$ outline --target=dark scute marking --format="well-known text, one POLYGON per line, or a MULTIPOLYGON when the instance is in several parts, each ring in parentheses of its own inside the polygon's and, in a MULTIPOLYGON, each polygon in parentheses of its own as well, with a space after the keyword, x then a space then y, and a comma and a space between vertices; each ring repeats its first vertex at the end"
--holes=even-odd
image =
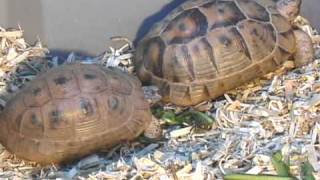
POLYGON ((211 30, 222 27, 226 27, 236 25, 232 22, 226 21, 222 22, 216 23, 215 24, 211 26, 210 30, 211 30))
POLYGON ((218 8, 218 12, 222 14, 224 13, 224 9, 220 8, 218 8))
MULTIPOLYGON (((240 45, 243 47, 241 48, 249 59, 252 60, 251 54, 250 54, 248 46, 244 38, 238 30, 237 28, 232 28, 231 30, 235 35, 239 37, 240 41, 240 45)), ((238 27, 242 26, 241 29, 242 27, 243 29, 243 25, 241 25, 238 27)))
POLYGON ((144 65, 149 71, 153 72, 153 74, 161 78, 163 78, 163 57, 166 46, 162 39, 160 37, 156 37, 147 41, 144 47, 143 53, 144 65), (156 45, 160 48, 159 49, 157 60, 156 62, 152 61, 148 56, 150 48, 153 43, 158 44, 156 45))
MULTIPOLYGON (((177 55, 175 54, 172 59, 173 63, 173 66, 178 66, 179 65, 179 61, 177 55)), ((171 81, 176 82, 180 82, 179 77, 178 79, 177 73, 173 73, 173 80, 171 81)))
POLYGON ((33 89, 32 94, 35 96, 37 96, 41 93, 42 89, 38 87, 38 88, 33 89))
POLYGON ((84 78, 88 80, 92 80, 97 78, 96 75, 90 74, 86 74, 85 73, 84 78))
POLYGON ((80 102, 80 108, 81 108, 84 115, 88 116, 92 115, 94 111, 93 110, 92 104, 86 99, 81 99, 80 102))
POLYGON ((226 47, 230 45, 232 42, 232 40, 228 37, 225 35, 223 35, 218 38, 220 42, 221 43, 225 45, 226 47))
POLYGON ((180 82, 179 79, 175 73, 173 76, 173 82, 180 82))
POLYGON ((36 115, 37 114, 32 114, 31 117, 31 122, 34 126, 38 126, 38 127, 42 126, 42 122, 40 120, 36 115))
MULTIPOLYGON (((190 36, 186 37, 175 37, 168 43, 171 44, 182 44, 190 42, 193 39, 199 36, 203 36, 206 34, 208 27, 208 23, 206 17, 201 13, 199 9, 190 9, 185 11, 172 20, 170 24, 167 27, 164 32, 172 31, 176 24, 183 19, 187 18, 192 19, 195 24, 196 28, 196 30, 192 32, 190 36)), ((188 28, 188 26, 184 25, 185 27, 182 29, 187 30, 188 28)), ((181 26, 180 24, 179 27, 181 26)))
POLYGON ((54 129, 58 128, 61 122, 62 121, 63 121, 62 117, 63 113, 62 112, 58 110, 53 110, 55 111, 51 111, 50 115, 49 113, 50 121, 50 127, 54 129))
POLYGON ((186 47, 185 45, 181 47, 181 49, 183 53, 184 61, 185 59, 188 69, 188 70, 191 75, 193 80, 195 79, 195 74, 193 66, 193 62, 188 50, 187 45, 186 47))
POLYGON ((213 48, 210 44, 208 40, 206 38, 202 38, 201 40, 201 44, 202 43, 207 47, 203 50, 207 51, 207 55, 208 54, 213 65, 218 72, 218 67, 215 60, 213 48))
POLYGON ((65 84, 69 81, 66 77, 62 76, 59 77, 55 79, 54 78, 54 82, 57 84, 55 85, 61 85, 65 84))
POLYGON ((251 35, 258 36, 259 36, 258 32, 256 28, 255 28, 251 31, 251 35))
POLYGON ((227 12, 232 12, 232 16, 228 18, 229 19, 224 18, 219 21, 215 22, 210 28, 210 30, 212 30, 221 27, 225 27, 235 25, 239 22, 247 18, 245 16, 234 2, 216 1, 208 3, 207 3, 201 6, 204 8, 210 8, 214 9, 218 8, 218 12, 221 14, 217 16, 224 17, 225 17, 227 13, 226 12, 227 8, 231 8, 227 10, 229 11, 227 12))
POLYGON ((118 108, 119 106, 119 99, 116 97, 112 97, 108 99, 108 106, 112 109, 110 110, 114 110, 118 108))
POLYGON ((186 25, 184 24, 179 24, 179 29, 182 31, 186 31, 187 29, 186 25))

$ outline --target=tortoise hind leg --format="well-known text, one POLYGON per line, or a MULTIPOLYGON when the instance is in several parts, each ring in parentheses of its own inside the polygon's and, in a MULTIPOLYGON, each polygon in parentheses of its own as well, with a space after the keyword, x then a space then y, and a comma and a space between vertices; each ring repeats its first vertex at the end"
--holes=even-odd
POLYGON ((296 51, 294 55, 295 65, 296 67, 300 67, 309 63, 313 61, 314 59, 314 52, 312 40, 308 34, 301 30, 294 30, 294 34, 296 39, 296 51))

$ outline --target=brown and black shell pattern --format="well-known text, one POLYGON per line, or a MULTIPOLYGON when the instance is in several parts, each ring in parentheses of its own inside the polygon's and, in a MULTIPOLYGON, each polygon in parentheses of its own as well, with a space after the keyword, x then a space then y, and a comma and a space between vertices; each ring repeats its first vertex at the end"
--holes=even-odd
POLYGON ((138 45, 135 58, 139 77, 143 82, 158 85, 164 101, 171 102, 180 105, 193 105, 222 95, 227 91, 234 88, 248 81, 274 70, 295 52, 295 39, 291 25, 277 10, 273 0, 191 0, 183 4, 172 12, 162 21, 154 26, 146 36, 142 39, 138 45))
POLYGON ((0 121, 1 127, 0 139, 4 146, 11 152, 24 159, 38 162, 42 164, 57 163, 75 159, 93 152, 103 147, 111 146, 122 141, 126 141, 131 140, 136 137, 147 127, 151 120, 151 115, 147 101, 145 101, 139 80, 116 70, 105 69, 95 65, 70 64, 55 68, 39 76, 18 94, 6 107, 3 113, 0 121))

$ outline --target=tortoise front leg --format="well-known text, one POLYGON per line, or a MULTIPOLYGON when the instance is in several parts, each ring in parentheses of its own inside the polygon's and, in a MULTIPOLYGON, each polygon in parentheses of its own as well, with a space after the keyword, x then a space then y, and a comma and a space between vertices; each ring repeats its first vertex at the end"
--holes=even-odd
POLYGON ((156 117, 152 116, 152 120, 148 126, 145 130, 143 135, 148 138, 154 140, 160 139, 162 136, 162 131, 163 133, 160 122, 156 117))
POLYGON ((308 34, 301 30, 294 30, 294 34, 296 39, 296 51, 294 55, 295 65, 296 67, 300 67, 309 63, 313 61, 314 59, 314 52, 312 40, 308 34))

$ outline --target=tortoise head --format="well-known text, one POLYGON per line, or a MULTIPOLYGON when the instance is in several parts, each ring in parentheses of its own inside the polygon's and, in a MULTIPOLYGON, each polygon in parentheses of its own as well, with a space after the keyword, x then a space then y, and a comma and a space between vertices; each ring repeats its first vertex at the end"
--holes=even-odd
POLYGON ((285 17, 291 22, 298 16, 300 12, 300 8, 302 3, 302 0, 277 0, 277 8, 281 15, 285 17))

